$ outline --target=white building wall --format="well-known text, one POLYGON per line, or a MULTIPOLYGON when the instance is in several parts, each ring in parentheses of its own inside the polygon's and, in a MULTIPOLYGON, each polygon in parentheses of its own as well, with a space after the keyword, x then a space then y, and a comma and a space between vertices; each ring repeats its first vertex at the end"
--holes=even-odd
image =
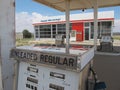
MULTIPOLYGON (((95 13, 81 13, 83 14, 75 14, 71 15, 70 20, 87 20, 94 19, 94 18, 93 14, 95 13)), ((110 18, 114 18, 114 11, 105 11, 103 12, 98 12, 98 19, 105 19, 110 18)))
MULTIPOLYGON (((85 13, 75 14, 71 14, 70 16, 70 20, 87 20, 94 19, 93 12, 89 13, 85 13)), ((65 16, 63 15, 59 16, 55 16, 47 17, 43 17, 43 19, 39 22, 34 22, 36 23, 40 23, 51 22, 64 21, 65 21, 65 16)), ((105 19, 110 18, 114 18, 114 11, 101 11, 103 12, 98 12, 98 19, 105 19)))

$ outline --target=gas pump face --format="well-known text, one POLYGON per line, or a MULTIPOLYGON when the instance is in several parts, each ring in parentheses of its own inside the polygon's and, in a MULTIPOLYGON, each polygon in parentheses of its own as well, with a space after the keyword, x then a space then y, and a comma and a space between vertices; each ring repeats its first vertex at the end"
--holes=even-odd
POLYGON ((23 46, 15 48, 11 50, 10 57, 14 59, 19 61, 18 70, 18 85, 17 90, 84 90, 86 90, 81 88, 85 88, 85 82, 89 68, 91 63, 90 62, 92 59, 94 55, 94 48, 84 48, 80 46, 72 46, 70 50, 71 51, 70 54, 66 54, 65 52, 65 48, 61 47, 44 46, 23 46), (84 83, 83 87, 82 85, 81 87, 81 83, 84 83), (78 88, 79 86, 79 89, 78 88))

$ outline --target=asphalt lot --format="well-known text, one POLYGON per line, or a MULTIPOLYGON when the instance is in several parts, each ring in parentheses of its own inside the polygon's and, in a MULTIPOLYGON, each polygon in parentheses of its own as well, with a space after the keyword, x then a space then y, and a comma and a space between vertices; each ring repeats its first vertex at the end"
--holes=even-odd
POLYGON ((101 81, 105 81, 107 88, 106 90, 120 90, 120 54, 119 56, 115 56, 103 55, 95 55, 94 60, 94 68, 98 76, 98 79, 101 81))

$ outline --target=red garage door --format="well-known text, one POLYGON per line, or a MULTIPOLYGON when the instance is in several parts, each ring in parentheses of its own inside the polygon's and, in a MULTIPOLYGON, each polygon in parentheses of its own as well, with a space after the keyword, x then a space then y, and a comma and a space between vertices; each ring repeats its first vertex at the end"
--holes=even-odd
POLYGON ((83 32, 84 26, 83 28, 83 23, 73 23, 72 26, 72 30, 76 30, 76 41, 83 41, 83 32))

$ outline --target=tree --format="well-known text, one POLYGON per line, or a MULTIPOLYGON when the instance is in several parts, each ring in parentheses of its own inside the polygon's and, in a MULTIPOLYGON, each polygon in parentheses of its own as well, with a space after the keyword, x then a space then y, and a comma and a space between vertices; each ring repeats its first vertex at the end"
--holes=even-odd
POLYGON ((26 29, 24 30, 23 30, 22 34, 23 32, 23 38, 31 38, 32 36, 32 34, 26 29))

